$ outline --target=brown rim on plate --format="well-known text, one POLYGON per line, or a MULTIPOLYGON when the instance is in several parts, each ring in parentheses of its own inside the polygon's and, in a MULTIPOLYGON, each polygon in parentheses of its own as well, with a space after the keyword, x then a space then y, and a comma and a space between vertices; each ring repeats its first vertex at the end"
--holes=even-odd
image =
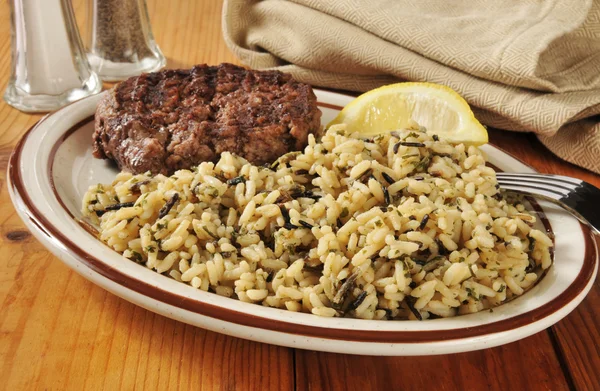
MULTIPOLYGON (((237 311, 178 295, 171 292, 148 284, 106 264, 94 255, 86 252, 64 234, 34 205, 25 188, 19 168, 24 144, 32 132, 45 118, 44 118, 26 132, 15 148, 9 160, 8 175, 13 192, 25 207, 24 211, 31 223, 52 241, 63 244, 61 251, 74 253, 81 263, 103 276, 132 291, 169 305, 234 324, 309 337, 358 342, 393 343, 422 343, 478 337, 497 333, 522 327, 549 316, 563 307, 581 293, 592 277, 598 253, 591 231, 587 226, 580 225, 584 236, 585 243, 584 262, 579 273, 571 285, 552 301, 528 312, 506 319, 483 325, 467 328, 436 330, 408 331, 378 331, 330 328, 293 323, 254 315, 245 312, 237 311)), ((90 120, 90 116, 73 126, 62 135, 52 147, 47 171, 55 197, 61 206, 71 216, 54 188, 52 173, 52 164, 54 156, 60 145, 66 138, 90 120)), ((318 104, 332 109, 340 109, 340 106, 318 104)))

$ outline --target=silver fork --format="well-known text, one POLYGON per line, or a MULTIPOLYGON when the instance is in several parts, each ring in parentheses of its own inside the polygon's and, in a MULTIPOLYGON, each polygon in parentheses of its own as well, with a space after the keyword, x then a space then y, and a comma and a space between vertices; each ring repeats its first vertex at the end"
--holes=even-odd
POLYGON ((571 213, 581 221, 592 229, 596 234, 600 234, 600 189, 584 181, 574 178, 565 176, 548 174, 512 173, 496 173, 498 183, 503 190, 527 194, 555 203, 571 213))

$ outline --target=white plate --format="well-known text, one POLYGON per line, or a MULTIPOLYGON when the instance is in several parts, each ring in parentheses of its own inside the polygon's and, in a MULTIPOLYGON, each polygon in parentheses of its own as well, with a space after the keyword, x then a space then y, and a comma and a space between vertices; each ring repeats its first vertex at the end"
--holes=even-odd
MULTIPOLYGON (((567 213, 549 204, 541 204, 556 237, 555 263, 535 287, 515 300, 489 311, 452 318, 422 321, 376 321, 341 318, 323 318, 308 314, 291 312, 242 302, 195 289, 125 259, 99 241, 78 223, 82 197, 88 186, 101 182, 111 182, 118 171, 110 163, 92 157, 92 117, 101 94, 76 102, 44 118, 24 136, 11 156, 8 172, 10 195, 21 218, 36 237, 63 262, 86 278, 120 297, 162 315, 211 330, 242 338, 290 347, 343 353, 381 355, 422 355, 452 353, 492 347, 520 339, 545 329, 565 316, 581 302, 591 287, 597 271, 598 258, 594 240, 589 231, 567 213)), ((503 171, 532 172, 530 168, 497 148, 487 145, 482 148, 488 155, 490 162, 503 171)), ((352 97, 324 91, 316 91, 323 114, 323 122, 327 123, 352 97)))

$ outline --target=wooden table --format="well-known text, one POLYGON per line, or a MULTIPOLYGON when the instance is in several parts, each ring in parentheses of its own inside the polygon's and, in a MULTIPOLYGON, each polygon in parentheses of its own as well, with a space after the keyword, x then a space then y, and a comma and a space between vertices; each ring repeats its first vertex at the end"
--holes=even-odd
MULTIPOLYGON (((555 326, 523 340, 488 350, 460 354, 424 357, 365 357, 297 350, 247 341, 211 332, 162 317, 122 300, 87 281, 66 267, 31 236, 15 213, 6 188, 6 167, 11 150, 24 132, 42 116, 21 113, 1 101, 0 109, 0 390, 119 389, 305 389, 318 390, 347 389, 384 389, 421 390, 431 386, 433 390, 470 389, 528 390, 600 389, 600 287, 596 281, 589 295, 577 309, 555 326)), ((188 67, 197 63, 237 62, 221 39, 220 19, 221 1, 148 1, 155 36, 171 67, 188 67)), ((533 135, 491 131, 491 142, 503 148, 542 172, 570 175, 586 180, 600 187, 600 176, 561 161, 544 148, 533 135)), ((0 8, 0 91, 5 90, 10 66, 9 9, 4 1, 0 8)), ((83 16, 85 1, 75 1, 76 14, 83 16)))

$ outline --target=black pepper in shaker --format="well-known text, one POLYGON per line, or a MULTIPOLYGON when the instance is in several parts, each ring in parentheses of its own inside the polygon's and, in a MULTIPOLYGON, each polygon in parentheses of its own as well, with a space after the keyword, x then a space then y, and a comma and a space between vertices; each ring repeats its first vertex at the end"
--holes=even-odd
POLYGON ((146 0, 90 0, 90 21, 87 41, 88 59, 91 66, 104 81, 117 81, 146 72, 156 71, 165 66, 166 60, 153 38, 146 4, 146 0))

